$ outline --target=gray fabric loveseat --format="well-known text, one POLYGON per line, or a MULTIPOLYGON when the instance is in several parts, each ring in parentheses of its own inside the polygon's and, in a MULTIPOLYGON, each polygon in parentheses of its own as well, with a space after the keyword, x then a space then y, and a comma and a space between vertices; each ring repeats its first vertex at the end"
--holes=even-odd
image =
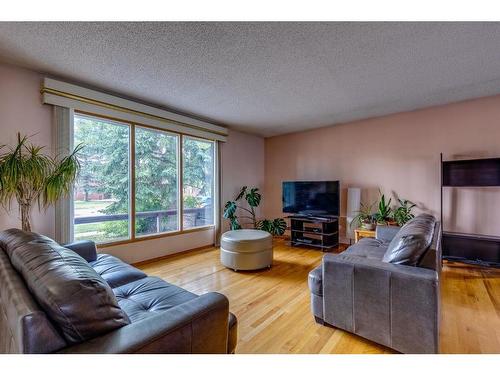
POLYGON ((152 277, 110 255, 97 254, 95 244, 89 240, 61 246, 46 236, 14 229, 0 232, 0 353, 231 353, 235 351, 237 322, 235 316, 230 313, 228 300, 224 295, 217 293, 207 293, 199 296, 156 277, 152 277))
POLYGON ((311 294, 311 308, 317 322, 343 329, 403 353, 439 353, 439 322, 441 253, 440 246, 441 232, 439 223, 431 215, 420 215, 408 222, 403 227, 377 226, 376 238, 364 238, 340 254, 329 254, 325 255, 320 266, 309 273, 309 286, 311 294))

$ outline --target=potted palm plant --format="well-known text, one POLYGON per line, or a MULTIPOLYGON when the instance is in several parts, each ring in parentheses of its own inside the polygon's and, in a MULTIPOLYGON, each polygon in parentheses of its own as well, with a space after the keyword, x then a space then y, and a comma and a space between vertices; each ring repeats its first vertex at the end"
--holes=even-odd
POLYGON ((14 147, 0 146, 0 150, 7 148, 7 152, 0 154, 0 203, 9 211, 14 198, 17 201, 23 230, 31 232, 31 213, 33 205, 37 204, 39 209, 48 207, 61 198, 68 195, 77 176, 80 167, 76 154, 81 150, 82 146, 78 145, 68 157, 53 157, 43 153, 44 147, 37 146, 29 142, 27 136, 22 137, 18 132, 17 143, 14 147))

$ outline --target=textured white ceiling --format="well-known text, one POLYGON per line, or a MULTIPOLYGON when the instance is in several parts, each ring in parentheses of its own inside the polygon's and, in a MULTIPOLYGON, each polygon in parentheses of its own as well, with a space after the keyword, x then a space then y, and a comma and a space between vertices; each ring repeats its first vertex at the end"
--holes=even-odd
POLYGON ((269 136, 414 109, 500 93, 500 23, 209 23, 115 23, 0 23, 0 61, 21 65, 48 74, 136 98, 237 129, 265 136, 269 136))

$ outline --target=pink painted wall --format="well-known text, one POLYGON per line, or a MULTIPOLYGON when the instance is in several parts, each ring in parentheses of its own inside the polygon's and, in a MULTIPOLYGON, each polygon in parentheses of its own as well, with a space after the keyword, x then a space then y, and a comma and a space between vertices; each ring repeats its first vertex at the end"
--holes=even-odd
MULTIPOLYGON (((51 152, 52 138, 52 111, 50 106, 42 105, 40 91, 42 80, 42 76, 34 72, 7 65, 0 64, 0 144, 7 144, 11 145, 15 143, 17 131, 24 135, 33 135, 32 140, 37 144, 47 146, 47 151, 51 152)), ((51 207, 45 212, 40 212, 35 208, 32 216, 33 224, 33 230, 49 236, 54 236, 54 211, 51 207)), ((0 229, 15 227, 20 227, 20 223, 17 204, 13 204, 9 213, 0 206, 0 229)))
MULTIPOLYGON (((377 199, 378 187, 386 194, 409 199, 417 203, 420 210, 428 211, 439 217, 440 205, 440 172, 439 153, 443 152, 445 159, 484 157, 500 157, 500 95, 443 106, 338 125, 320 129, 269 138, 265 142, 265 192, 267 204, 265 208, 266 216, 281 215, 281 183, 285 180, 340 180, 342 185, 341 214, 345 216, 346 202, 346 191, 348 187, 362 187, 362 200, 367 202, 377 199)), ((445 229, 450 230, 500 235, 500 188, 478 188, 447 189, 445 196, 445 229), (452 201, 456 209, 450 210, 452 201)))
MULTIPOLYGON (((240 190, 242 186, 257 187, 263 191, 264 185, 264 138, 230 130, 229 133, 228 142, 222 145, 222 164, 222 204, 229 200, 233 200, 240 190)), ((223 219, 223 231, 228 229, 228 221, 223 219)), ((264 206, 267 200, 264 195, 260 208, 264 206)), ((263 212, 259 208, 256 212, 259 218, 263 212)))

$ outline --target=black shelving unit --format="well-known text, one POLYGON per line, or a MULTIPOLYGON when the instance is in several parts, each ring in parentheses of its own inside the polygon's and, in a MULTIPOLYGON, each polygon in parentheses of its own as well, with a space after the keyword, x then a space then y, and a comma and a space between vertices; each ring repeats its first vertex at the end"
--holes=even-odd
MULTIPOLYGON (((500 236, 490 236, 468 233, 460 233, 447 231, 443 226, 442 243, 443 259, 471 264, 475 264, 485 266, 500 267, 500 236)), ((459 187, 500 187, 500 158, 475 159, 461 160, 443 161, 443 154, 441 154, 441 222, 443 225, 443 193, 445 188, 450 187, 456 188, 459 187)))
POLYGON ((339 226, 338 217, 320 218, 297 216, 290 216, 290 246, 309 246, 321 249, 323 251, 327 251, 338 246, 339 242, 339 226))

